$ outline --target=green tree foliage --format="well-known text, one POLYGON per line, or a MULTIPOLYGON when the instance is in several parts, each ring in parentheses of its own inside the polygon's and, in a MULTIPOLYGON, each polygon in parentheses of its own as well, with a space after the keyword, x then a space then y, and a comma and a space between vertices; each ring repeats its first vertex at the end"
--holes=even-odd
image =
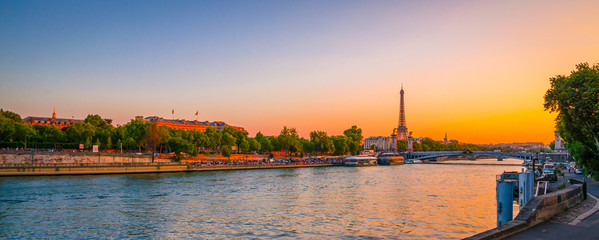
POLYGON ((183 152, 187 152, 188 153, 193 152, 194 148, 193 144, 186 140, 181 137, 177 136, 178 137, 173 137, 169 139, 168 144, 170 149, 172 149, 175 153, 175 160, 180 161, 183 157, 183 152))
POLYGON ((106 124, 106 123, 100 116, 96 114, 97 115, 88 115, 83 122, 88 123, 95 127, 100 127, 106 124))
POLYGON ((259 141, 261 148, 259 149, 263 152, 269 152, 273 150, 274 149, 270 139, 265 137, 259 140, 259 141))
POLYGON ((69 141, 75 143, 79 144, 86 143, 86 141, 90 141, 91 143, 91 138, 94 136, 95 132, 95 127, 89 123, 83 122, 77 122, 72 125, 68 127, 66 131, 68 138, 69 141))
POLYGON ((556 120, 559 132, 564 141, 565 145, 577 163, 585 168, 585 170, 593 175, 595 179, 599 179, 599 63, 591 66, 587 63, 581 63, 576 66, 576 70, 572 71, 569 76, 560 75, 550 78, 551 87, 546 93, 544 99, 544 105, 545 109, 558 114, 556 120))
POLYGON ((249 152, 250 148, 250 144, 249 143, 246 139, 242 139, 241 144, 240 142, 239 147, 242 153, 246 153, 249 152))
POLYGON ((310 153, 314 153, 316 147, 314 143, 310 141, 303 138, 299 138, 301 139, 299 140, 302 147, 302 152, 310 153))
POLYGON ((315 152, 332 154, 335 150, 335 146, 331 138, 331 137, 328 136, 326 132, 322 131, 312 131, 310 134, 310 141, 314 146, 314 150, 315 152))
POLYGON ((30 125, 22 124, 17 123, 16 125, 15 123, 15 131, 14 135, 15 139, 21 141, 26 149, 27 147, 27 141, 36 134, 36 132, 30 125))
POLYGON ((156 123, 150 123, 146 130, 145 137, 146 144, 148 149, 150 149, 152 154, 152 162, 154 162, 154 158, 155 158, 154 154, 158 145, 162 142, 162 133, 156 123))
POLYGON ((406 140, 399 140, 401 141, 397 141, 396 147, 398 151, 406 151, 408 146, 408 141, 406 140))
POLYGON ((255 152, 256 151, 260 151, 261 149, 261 145, 259 141, 254 138, 250 138, 249 141, 249 147, 250 145, 249 151, 255 152))
POLYGON ((222 134, 221 147, 230 147, 234 145, 235 145, 237 139, 234 136, 227 132, 226 132, 222 134))
POLYGON ((4 141, 10 141, 12 142, 15 137, 16 130, 15 123, 12 122, 1 117, 0 118, 0 138, 4 141))
POLYGON ((217 147, 219 147, 221 143, 222 133, 216 129, 212 128, 208 127, 205 132, 206 138, 206 147, 207 149, 211 149, 214 151, 216 151, 217 147))
POLYGON ((222 149, 222 155, 228 158, 230 158, 231 154, 232 151, 230 146, 224 146, 222 149))
POLYGON ((348 138, 345 136, 333 136, 332 139, 333 143, 335 147, 334 155, 346 155, 349 151, 348 138))
POLYGON ((299 136, 295 128, 287 128, 285 125, 284 127, 277 138, 278 142, 279 141, 281 148, 281 150, 285 151, 298 152, 302 150, 302 147, 299 140, 299 136))
POLYGON ((412 145, 413 151, 423 151, 422 149, 422 145, 418 142, 413 142, 413 147, 412 145))
POLYGON ((130 142, 129 138, 133 141, 139 152, 141 152, 141 147, 144 146, 146 138, 146 134, 149 123, 139 120, 133 120, 125 125, 125 129, 123 134, 123 138, 126 139, 126 142, 130 142))
POLYGON ((344 131, 344 134, 347 138, 349 150, 350 151, 352 155, 359 154, 362 148, 361 143, 363 139, 362 133, 362 129, 361 129, 354 125, 351 128, 344 131))
POLYGON ((1 122, 4 118, 7 121, 14 123, 23 123, 23 121, 20 115, 16 113, 10 111, 6 111, 2 109, 0 109, 0 120, 1 122))
POLYGON ((158 129, 160 133, 161 138, 160 145, 160 151, 158 152, 162 153, 163 149, 163 146, 166 145, 171 137, 171 128, 170 128, 166 126, 160 126, 158 129))

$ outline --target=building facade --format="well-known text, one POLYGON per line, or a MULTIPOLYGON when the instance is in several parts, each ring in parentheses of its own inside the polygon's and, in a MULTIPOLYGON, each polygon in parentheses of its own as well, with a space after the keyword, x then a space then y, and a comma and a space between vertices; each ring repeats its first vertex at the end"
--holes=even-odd
POLYGON ((209 127, 211 127, 221 131, 226 127, 230 127, 235 129, 239 131, 247 132, 243 127, 233 126, 221 121, 216 121, 212 122, 206 121, 199 121, 195 120, 193 121, 181 119, 165 119, 161 117, 153 116, 143 118, 140 116, 136 116, 136 119, 139 120, 144 119, 142 120, 157 124, 157 126, 166 126, 174 129, 191 130, 204 132, 209 127))
POLYGON ((57 119, 55 110, 54 109, 52 116, 53 117, 37 117, 29 116, 23 119, 23 120, 25 124, 34 125, 53 126, 63 129, 61 128, 66 128, 72 125, 77 122, 81 122, 84 120, 80 119, 74 119, 58 118, 57 119))
POLYGON ((394 137, 390 137, 378 136, 376 137, 369 137, 364 140, 364 149, 369 149, 373 146, 375 146, 376 150, 380 150, 385 151, 393 150, 396 148, 395 145, 394 137))

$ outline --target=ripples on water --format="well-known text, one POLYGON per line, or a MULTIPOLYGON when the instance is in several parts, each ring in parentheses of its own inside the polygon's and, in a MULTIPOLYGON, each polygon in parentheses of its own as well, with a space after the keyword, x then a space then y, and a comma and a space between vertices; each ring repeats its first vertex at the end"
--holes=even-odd
POLYGON ((198 238, 361 238, 448 239, 462 238, 496 226, 495 176, 506 170, 520 170, 520 166, 412 165, 357 168, 340 167, 150 174, 91 176, 0 178, 0 238, 51 238, 55 239, 106 238, 140 238, 145 237, 165 239, 198 238))

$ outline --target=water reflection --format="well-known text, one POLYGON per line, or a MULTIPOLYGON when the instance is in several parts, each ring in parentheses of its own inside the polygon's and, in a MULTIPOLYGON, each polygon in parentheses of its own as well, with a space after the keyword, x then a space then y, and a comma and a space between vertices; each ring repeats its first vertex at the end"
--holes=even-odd
POLYGON ((421 239, 452 239, 465 237, 495 226, 495 175, 507 170, 520 170, 518 166, 415 165, 360 168, 346 168, 342 167, 179 173, 65 177, 0 178, 0 230, 0 238, 134 238, 140 236, 171 239, 188 238, 342 238, 347 237, 421 239))

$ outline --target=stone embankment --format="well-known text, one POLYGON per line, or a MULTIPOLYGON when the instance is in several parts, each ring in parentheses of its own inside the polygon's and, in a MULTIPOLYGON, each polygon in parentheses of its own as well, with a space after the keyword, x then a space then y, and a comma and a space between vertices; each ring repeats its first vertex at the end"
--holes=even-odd
POLYGON ((313 167, 333 166, 342 165, 337 163, 318 162, 256 163, 256 159, 264 159, 266 155, 233 155, 238 162, 233 164, 217 156, 208 157, 203 155, 180 162, 173 162, 165 156, 156 157, 153 163, 150 155, 103 153, 75 152, 70 152, 4 151, 0 151, 0 176, 29 176, 52 175, 110 174, 137 173, 180 172, 203 171, 257 169, 313 167), (200 162, 213 162, 215 160, 218 164, 208 164, 196 165, 192 163, 200 162), (248 163, 248 159, 254 161, 248 163))
POLYGON ((320 163, 312 164, 276 164, 254 165, 225 165, 203 166, 194 166, 182 163, 108 163, 104 164, 92 163, 82 164, 4 164, 0 165, 0 176, 34 176, 57 175, 83 175, 106 174, 152 173, 171 172, 184 172, 207 171, 238 170, 261 169, 286 168, 321 167, 338 166, 341 164, 320 163))
POLYGON ((583 184, 576 184, 564 189, 544 195, 535 197, 530 200, 519 213, 515 219, 506 224, 490 230, 486 231, 464 239, 473 240, 502 239, 532 227, 538 224, 549 220, 553 217, 575 206, 581 202, 586 198, 586 192, 583 188, 583 184))
MULTIPOLYGON (((104 153, 76 152, 44 152, 22 151, 2 151, 0 154, 0 164, 83 164, 92 163, 96 164, 117 163, 147 163, 152 161, 151 156, 149 155, 126 154, 104 153)), ((170 162, 170 160, 165 158, 156 158, 154 162, 170 162)))

